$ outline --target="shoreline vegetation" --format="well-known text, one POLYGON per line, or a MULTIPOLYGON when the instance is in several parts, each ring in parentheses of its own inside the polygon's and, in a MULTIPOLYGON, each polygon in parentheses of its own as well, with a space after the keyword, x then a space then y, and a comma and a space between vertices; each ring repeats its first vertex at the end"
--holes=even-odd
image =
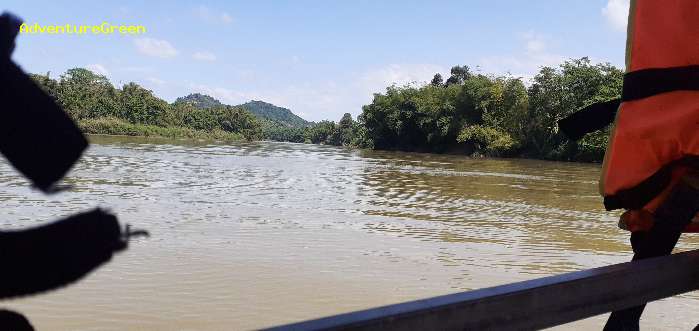
POLYGON ((127 136, 156 137, 175 139, 190 139, 220 141, 229 142, 246 140, 241 135, 235 132, 228 132, 216 129, 211 131, 195 130, 184 127, 168 127, 130 123, 116 118, 98 118, 94 119, 87 119, 76 122, 80 128, 85 134, 94 135, 127 136))
POLYGON ((119 88, 114 87, 106 77, 82 68, 70 69, 57 79, 44 75, 31 74, 32 78, 59 103, 86 134, 140 136, 213 140, 222 141, 265 140, 321 144, 388 150, 440 153, 453 153, 474 156, 513 157, 588 162, 601 162, 605 151, 609 129, 589 134, 577 142, 568 141, 558 130, 557 121, 587 105, 620 97, 624 72, 608 63, 592 64, 588 58, 568 60, 556 67, 542 67, 534 77, 528 80, 510 75, 500 76, 472 72, 468 66, 454 66, 446 80, 437 72, 430 83, 387 87, 384 93, 376 93, 371 103, 362 107, 362 112, 355 121, 348 112, 337 123, 332 121, 309 122, 293 114, 290 110, 259 101, 233 106, 223 104, 209 96, 195 93, 168 103, 136 83, 128 83, 119 88))

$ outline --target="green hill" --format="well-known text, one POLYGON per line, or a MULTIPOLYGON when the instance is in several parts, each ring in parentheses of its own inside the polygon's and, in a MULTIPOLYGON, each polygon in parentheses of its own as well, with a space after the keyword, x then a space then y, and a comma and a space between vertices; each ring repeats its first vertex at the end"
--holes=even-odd
MULTIPOLYGON (((272 104, 261 101, 251 101, 238 106, 247 110, 258 118, 270 121, 279 125, 293 127, 304 127, 313 124, 296 115, 288 109, 276 106, 272 104)), ((174 104, 187 103, 199 109, 208 109, 220 106, 225 106, 220 101, 210 96, 198 93, 194 93, 186 96, 177 98, 174 104)))
POLYGON ((287 126, 300 127, 308 126, 312 123, 296 115, 288 109, 276 106, 272 104, 261 101, 250 101, 250 102, 240 105, 241 106, 259 118, 270 120, 287 126))
POLYGON ((174 104, 186 103, 190 104, 196 108, 201 109, 207 109, 212 108, 218 106, 224 106, 221 102, 214 98, 210 96, 198 93, 193 93, 195 94, 190 94, 184 97, 177 98, 174 104))

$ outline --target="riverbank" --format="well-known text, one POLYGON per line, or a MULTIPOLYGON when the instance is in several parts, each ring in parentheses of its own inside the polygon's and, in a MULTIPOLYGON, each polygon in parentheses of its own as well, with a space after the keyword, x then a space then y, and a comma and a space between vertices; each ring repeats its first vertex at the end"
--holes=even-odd
MULTIPOLYGON (((99 136, 156 138, 198 141, 225 142, 230 143, 234 142, 249 141, 237 133, 220 130, 208 131, 198 130, 182 127, 167 127, 129 123, 115 118, 99 118, 78 121, 78 125, 85 134, 99 136)), ((414 153, 432 155, 452 155, 465 156, 475 159, 496 159, 531 160, 588 163, 596 164, 601 162, 596 160, 565 160, 545 159, 523 156, 504 156, 492 157, 474 152, 472 147, 464 145, 451 147, 440 152, 436 152, 425 149, 406 150, 396 149, 380 149, 364 148, 353 145, 346 145, 342 147, 354 150, 372 150, 383 152, 414 153)), ((304 142, 268 139, 253 140, 261 143, 265 141, 317 145, 334 145, 323 142, 317 143, 308 141, 304 142)))
POLYGON ((95 135, 130 136, 153 137, 159 137, 175 139, 187 139, 223 141, 231 142, 238 141, 244 141, 245 139, 241 134, 233 132, 227 132, 222 130, 216 129, 210 131, 198 130, 182 127, 171 126, 167 127, 153 125, 137 124, 131 123, 115 118, 97 118, 80 120, 76 123, 84 133, 95 135))
POLYGON ((502 157, 522 157, 547 160, 591 162, 602 162, 610 132, 602 131, 589 134, 578 141, 569 141, 558 129, 557 121, 590 104, 619 97, 623 81, 623 71, 607 63, 594 64, 587 58, 567 60, 557 67, 544 67, 527 85, 520 77, 491 75, 473 72, 466 66, 456 66, 451 69, 451 75, 445 82, 438 73, 430 83, 387 87, 383 93, 375 93, 370 103, 363 106, 357 118, 346 112, 339 121, 308 122, 293 114, 290 110, 263 103, 256 104, 261 116, 253 115, 249 107, 225 105, 211 96, 192 94, 169 103, 134 82, 115 88, 106 77, 82 68, 69 69, 57 80, 45 75, 32 75, 33 79, 50 95, 90 134, 202 139, 226 141, 253 141, 266 140, 346 146, 383 150, 398 150, 437 153, 449 153, 456 148, 460 155, 502 157))

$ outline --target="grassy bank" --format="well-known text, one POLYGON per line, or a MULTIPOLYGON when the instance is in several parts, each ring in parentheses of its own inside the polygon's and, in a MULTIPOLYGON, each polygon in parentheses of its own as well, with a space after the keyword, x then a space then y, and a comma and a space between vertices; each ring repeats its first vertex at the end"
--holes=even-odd
POLYGON ((139 124, 135 124, 114 118, 94 118, 81 120, 77 121, 80 128, 85 134, 113 135, 159 137, 178 139, 199 139, 223 141, 240 141, 245 140, 242 134, 215 129, 210 131, 196 130, 183 127, 164 127, 152 125, 139 124))

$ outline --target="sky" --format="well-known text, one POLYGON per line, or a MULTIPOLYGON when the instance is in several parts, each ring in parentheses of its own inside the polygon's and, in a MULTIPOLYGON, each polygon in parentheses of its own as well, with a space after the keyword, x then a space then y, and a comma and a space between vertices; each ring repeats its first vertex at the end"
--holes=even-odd
POLYGON ((134 81, 170 102, 181 96, 197 92, 210 95, 227 104, 236 105, 252 100, 263 100, 289 109, 308 120, 339 120, 344 113, 361 114, 361 106, 371 102, 373 94, 382 92, 391 84, 425 83, 439 72, 446 78, 452 65, 467 65, 475 72, 499 75, 508 74, 526 79, 533 77, 541 66, 555 66, 567 59, 587 56, 594 62, 609 62, 623 69, 628 0, 496 0, 448 1, 374 0, 200 1, 84 1, 4 0, 0 9, 16 14, 28 24, 63 25, 135 24, 144 26, 147 32, 139 35, 105 34, 21 34, 12 58, 30 73, 48 73, 55 79, 70 68, 83 67, 104 75, 117 87, 134 81))

